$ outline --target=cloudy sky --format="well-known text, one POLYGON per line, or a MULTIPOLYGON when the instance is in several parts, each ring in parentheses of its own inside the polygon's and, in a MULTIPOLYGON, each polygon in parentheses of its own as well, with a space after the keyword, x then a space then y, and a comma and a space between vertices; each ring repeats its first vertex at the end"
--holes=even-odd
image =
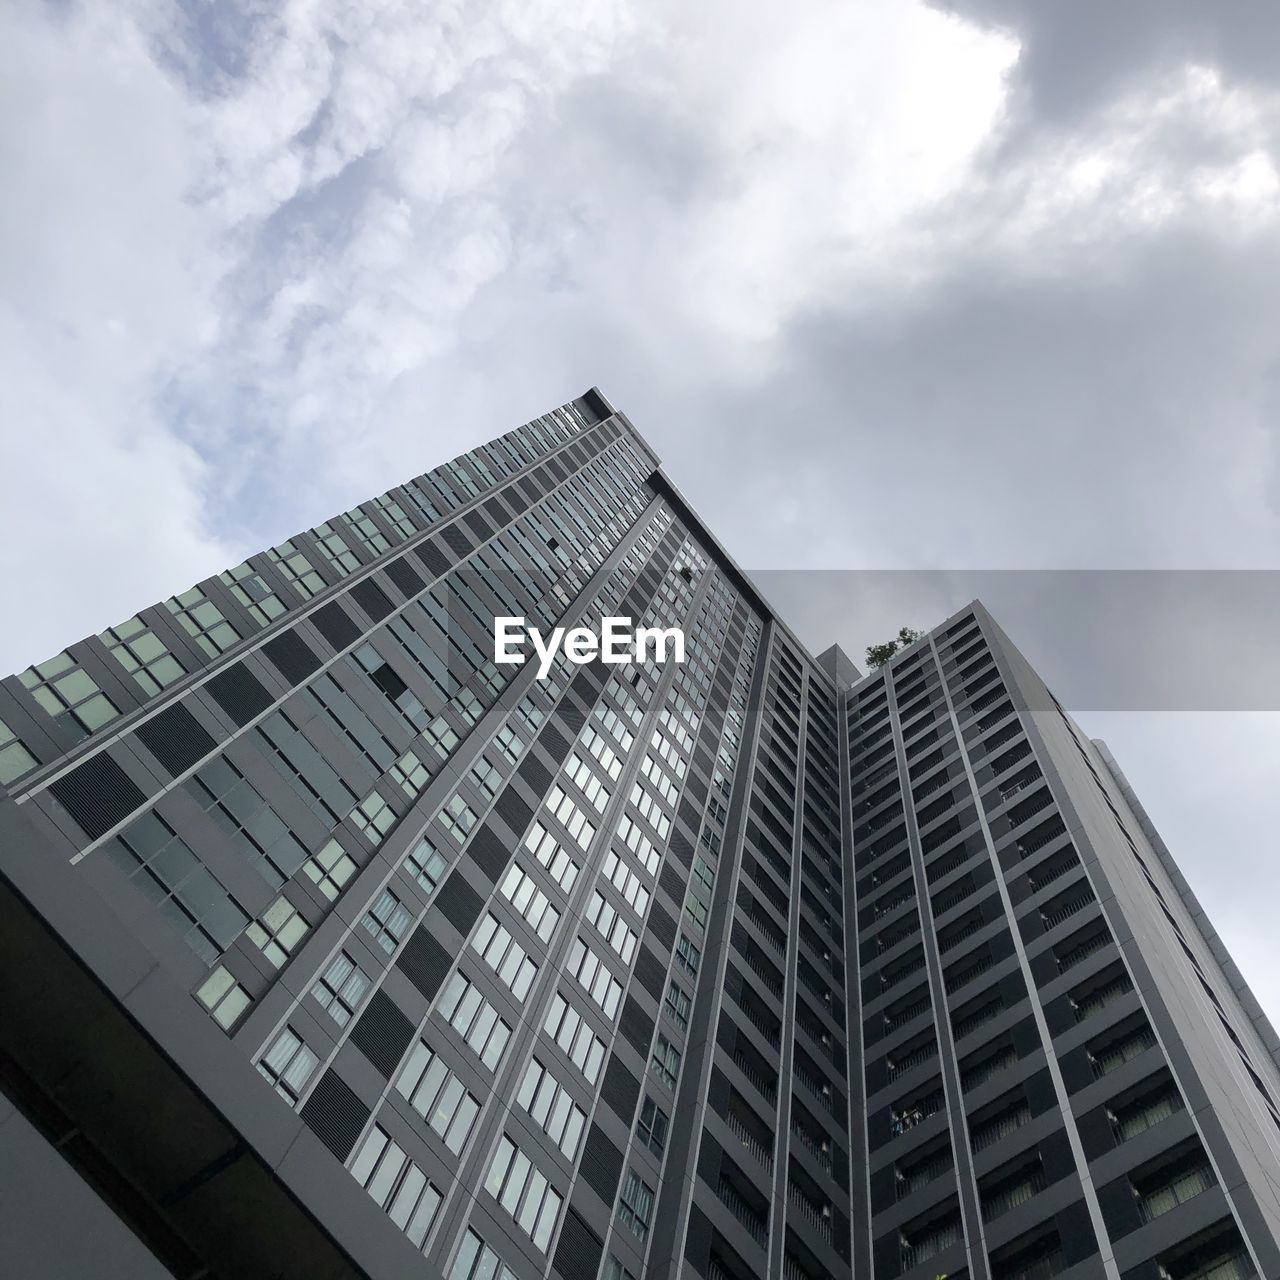
POLYGON ((1280 9, 1270 0, 1077 0, 1068 6, 997 0, 796 0, 784 8, 753 0, 389 0, 99 5, 12 0, 0 10, 0 559, 0 668, 14 670, 597 384, 653 442, 675 481, 816 650, 837 639, 854 655, 904 622, 926 626, 980 592, 1092 733, 1106 736, 1271 1012, 1280 1016, 1276 931, 1280 683, 1262 630, 1280 615, 1275 576, 1202 572, 1280 569, 1276 428, 1280 399, 1280 9), (1044 570, 1202 571, 1083 577, 1044 570))

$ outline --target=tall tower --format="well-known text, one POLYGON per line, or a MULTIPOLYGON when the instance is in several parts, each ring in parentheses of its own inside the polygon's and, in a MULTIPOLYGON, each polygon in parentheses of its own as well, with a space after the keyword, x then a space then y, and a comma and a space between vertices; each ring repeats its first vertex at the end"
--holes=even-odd
POLYGON ((1105 748, 1086 740, 978 603, 864 679, 837 648, 813 659, 691 511, 626 418, 595 391, 0 683, 0 1089, 174 1275, 308 1277, 808 1278, 1214 1280, 1280 1275, 1280 1077, 1277 1040, 1105 748), (686 633, 686 661, 497 664, 492 622, 519 615, 544 631, 617 617, 686 633))

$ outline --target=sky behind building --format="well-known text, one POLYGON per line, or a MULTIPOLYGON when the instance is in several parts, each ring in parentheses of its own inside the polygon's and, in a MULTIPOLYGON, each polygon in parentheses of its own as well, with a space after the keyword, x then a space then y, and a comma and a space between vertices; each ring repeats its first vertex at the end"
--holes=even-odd
MULTIPOLYGON (((963 602, 948 587, 859 589, 860 608, 813 608, 800 570, 1280 568, 1274 435, 1279 397, 1280 64, 1271 56, 1280 15, 1266 3, 1027 6, 1003 0, 855 3, 744 4, 566 3, 46 6, 19 0, 0 15, 0 147, 9 190, 0 219, 0 498, 5 617, 0 666, 12 671, 597 384, 645 433, 692 502, 744 567, 783 572, 767 590, 815 650, 837 639, 854 655, 904 622, 927 627, 963 602)), ((1280 1012, 1274 945, 1277 722, 1267 697, 1245 712, 1270 596, 1260 587, 1255 612, 1219 616, 1212 595, 1190 595, 1180 648, 1161 648, 1114 599, 1096 615, 1077 593, 1056 617, 1050 596, 1028 587, 1027 629, 988 602, 1047 677, 1066 630, 1171 673, 1164 688, 1230 669, 1235 697, 1166 711, 1068 700, 1090 732, 1106 737, 1273 1017, 1280 1012)))

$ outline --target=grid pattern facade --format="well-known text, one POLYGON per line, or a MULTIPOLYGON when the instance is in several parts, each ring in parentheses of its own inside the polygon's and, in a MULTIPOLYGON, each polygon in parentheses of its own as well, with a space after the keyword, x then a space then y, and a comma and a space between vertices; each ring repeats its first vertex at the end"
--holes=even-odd
MULTIPOLYGON (((52 918, 54 896, 86 895, 97 931, 127 939, 147 958, 128 1007, 137 1027, 233 1122, 235 1150, 182 1173, 134 1161, 125 1171, 149 1204, 171 1205, 233 1176, 247 1150, 336 1252, 329 1274, 583 1279, 669 1276, 990 1280, 1242 1280, 1280 1267, 1280 1086, 1276 1039, 1106 750, 1083 736, 979 605, 969 608, 867 679, 838 656, 812 659, 690 512, 632 426, 594 392, 0 683, 0 768, 9 828, 45 851, 43 869, 0 861, 35 913, 52 918), (554 664, 547 677, 492 661, 492 620, 518 614, 545 630, 620 615, 687 633, 685 663, 554 664)), ((165 1208, 160 1228, 216 1275, 236 1261, 191 1218, 165 1208)), ((73 1114, 77 1098, 42 1081, 31 1058, 32 1094, 73 1114)), ((75 954, 76 927, 50 926, 75 954)), ((3 1046, 22 1075, 24 1046, 3 1046)))

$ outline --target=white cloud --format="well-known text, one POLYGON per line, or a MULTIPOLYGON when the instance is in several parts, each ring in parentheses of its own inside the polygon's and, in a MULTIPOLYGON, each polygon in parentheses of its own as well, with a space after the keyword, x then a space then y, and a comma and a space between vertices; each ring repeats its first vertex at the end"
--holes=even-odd
POLYGON ((0 288, 7 615, 0 665, 16 668, 598 382, 666 450, 672 473, 746 563, 1098 563, 1267 557, 1276 545, 1274 410, 1280 315, 1264 282, 1276 259, 1278 98, 1201 60, 1147 66, 1069 117, 1035 118, 1020 91, 1042 65, 1014 31, 982 30, 913 0, 799 0, 786 8, 740 0, 482 0, 295 1, 278 6, 193 6, 201 21, 182 26, 167 8, 10 5, 0 17, 0 288), (758 519, 783 486, 791 491, 777 520, 758 519))

